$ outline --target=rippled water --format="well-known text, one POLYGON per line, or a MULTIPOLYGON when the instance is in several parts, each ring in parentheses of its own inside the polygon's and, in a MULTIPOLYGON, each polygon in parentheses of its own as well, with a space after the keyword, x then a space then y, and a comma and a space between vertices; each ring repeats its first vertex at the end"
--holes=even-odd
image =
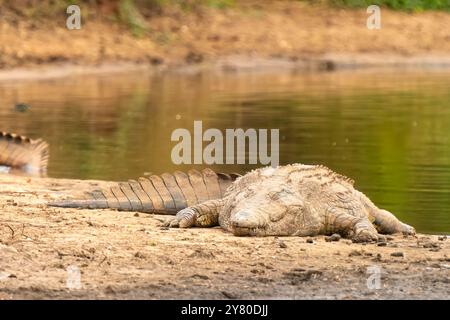
MULTIPOLYGON (((177 128, 186 128, 193 131, 193 120, 203 120, 203 128, 280 128, 280 162, 284 164, 296 162, 325 165, 356 180, 356 187, 370 196, 378 205, 389 210, 422 232, 437 233, 450 233, 450 73, 360 73, 278 74, 268 73, 215 75, 211 74, 154 76, 141 72, 120 75, 86 76, 62 80, 6 82, 0 82, 0 129, 46 139, 51 145, 49 176, 71 178, 119 180, 136 177, 147 172, 158 173, 180 169, 185 171, 189 166, 176 166, 171 161, 171 150, 176 143, 170 140, 171 132, 177 128), (13 106, 21 101, 31 106, 26 112, 17 112, 13 106)), ((242 173, 256 166, 245 165, 223 166, 215 168, 226 172, 235 171, 242 173)))

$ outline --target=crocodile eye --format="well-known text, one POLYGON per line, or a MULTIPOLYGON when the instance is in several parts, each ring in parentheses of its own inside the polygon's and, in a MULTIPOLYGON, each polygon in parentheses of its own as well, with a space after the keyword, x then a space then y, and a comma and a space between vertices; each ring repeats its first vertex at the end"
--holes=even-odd
POLYGON ((303 202, 300 200, 296 201, 296 202, 289 205, 289 211, 294 212, 296 212, 303 211, 305 207, 303 202))
POLYGON ((246 196, 248 197, 252 197, 256 195, 256 192, 254 188, 248 188, 246 191, 246 196))
POLYGON ((280 199, 281 198, 286 198, 290 197, 294 195, 294 193, 288 189, 284 188, 278 191, 272 191, 268 193, 268 195, 269 199, 275 201, 280 199))
POLYGON ((272 191, 268 193, 268 195, 269 199, 274 201, 279 200, 280 196, 280 192, 274 191, 272 191))

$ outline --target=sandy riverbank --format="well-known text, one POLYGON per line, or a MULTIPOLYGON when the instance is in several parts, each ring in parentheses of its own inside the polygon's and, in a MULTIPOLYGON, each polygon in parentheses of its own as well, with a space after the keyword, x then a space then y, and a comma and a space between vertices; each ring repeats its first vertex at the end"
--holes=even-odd
MULTIPOLYGON (((366 26, 367 12, 363 9, 343 9, 322 5, 312 5, 306 2, 278 1, 266 1, 263 6, 260 1, 238 1, 234 6, 224 9, 201 7, 188 11, 176 7, 166 6, 160 13, 142 17, 145 30, 138 36, 128 27, 111 18, 113 13, 102 7, 96 8, 96 14, 84 14, 81 30, 68 30, 65 26, 66 15, 64 10, 56 11, 51 18, 23 14, 20 10, 5 6, 0 21, 0 79, 16 79, 63 76, 75 73, 109 72, 133 68, 150 68, 156 71, 174 70, 188 72, 210 69, 229 71, 292 68, 302 70, 332 70, 345 68, 390 67, 412 67, 441 68, 450 66, 450 31, 447 27, 450 13, 434 12, 409 13, 382 9, 382 26, 380 30, 369 30, 366 26)), ((93 12, 93 8, 81 6, 82 12, 93 12)))
POLYGON ((0 175, 0 299, 41 298, 73 299, 88 298, 141 298, 145 299, 168 298, 205 298, 218 299, 241 298, 276 298, 299 299, 323 298, 363 299, 396 298, 400 299, 421 298, 449 299, 450 293, 450 239, 442 240, 432 234, 406 238, 400 236, 388 237, 385 245, 371 244, 354 244, 347 240, 327 243, 323 237, 316 237, 311 244, 304 238, 243 238, 235 237, 219 228, 209 229, 166 229, 161 227, 160 217, 150 215, 101 210, 85 210, 50 208, 45 205, 48 200, 64 197, 72 190, 87 190, 106 182, 54 179, 41 179, 0 175), (67 268, 77 266, 81 272, 81 289, 70 290, 66 287, 67 268), (381 267, 381 290, 367 289, 368 267, 381 267))

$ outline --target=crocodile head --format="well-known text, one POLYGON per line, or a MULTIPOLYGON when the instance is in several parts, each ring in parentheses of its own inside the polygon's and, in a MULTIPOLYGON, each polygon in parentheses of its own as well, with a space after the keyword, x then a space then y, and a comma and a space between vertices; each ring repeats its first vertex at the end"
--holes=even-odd
POLYGON ((308 216, 308 209, 299 193, 285 188, 272 188, 265 186, 258 186, 260 187, 250 189, 240 195, 230 211, 228 226, 230 230, 234 235, 241 236, 249 236, 292 235, 298 233, 305 216, 308 216))

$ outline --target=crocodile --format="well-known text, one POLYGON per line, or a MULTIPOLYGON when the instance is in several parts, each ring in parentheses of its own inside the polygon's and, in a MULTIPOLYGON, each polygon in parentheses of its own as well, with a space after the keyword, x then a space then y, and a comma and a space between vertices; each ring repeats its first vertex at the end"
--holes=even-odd
POLYGON ((414 228, 400 221, 391 213, 378 207, 363 193, 355 189, 353 180, 336 173, 322 165, 292 164, 275 168, 267 167, 254 170, 242 176, 236 175, 218 174, 208 168, 202 171, 191 170, 187 174, 177 171, 173 175, 165 173, 161 177, 154 175, 149 178, 142 178, 86 193, 83 199, 73 199, 51 202, 49 206, 80 208, 111 208, 126 211, 136 211, 172 215, 163 225, 179 228, 219 226, 237 236, 309 236, 339 234, 356 242, 376 241, 380 234, 401 233, 411 235, 415 234, 414 228))
POLYGON ((195 170, 189 170, 188 173, 177 171, 173 174, 165 173, 160 176, 156 175, 152 175, 148 177, 141 177, 137 180, 130 180, 126 182, 113 183, 112 185, 105 188, 84 192, 79 196, 75 196, 75 199, 67 199, 59 201, 50 202, 49 206, 76 208, 103 209, 111 208, 121 211, 134 211, 148 213, 174 215, 179 211, 188 207, 207 202, 210 200, 220 199, 224 197, 227 190, 230 186, 240 175, 235 173, 229 174, 221 173, 217 173, 208 168, 201 171, 195 170))
POLYGON ((47 175, 47 168, 49 157, 49 147, 48 143, 41 139, 34 140, 24 136, 12 133, 0 132, 0 172, 18 174, 23 174, 33 176, 40 176, 42 177, 47 175))

